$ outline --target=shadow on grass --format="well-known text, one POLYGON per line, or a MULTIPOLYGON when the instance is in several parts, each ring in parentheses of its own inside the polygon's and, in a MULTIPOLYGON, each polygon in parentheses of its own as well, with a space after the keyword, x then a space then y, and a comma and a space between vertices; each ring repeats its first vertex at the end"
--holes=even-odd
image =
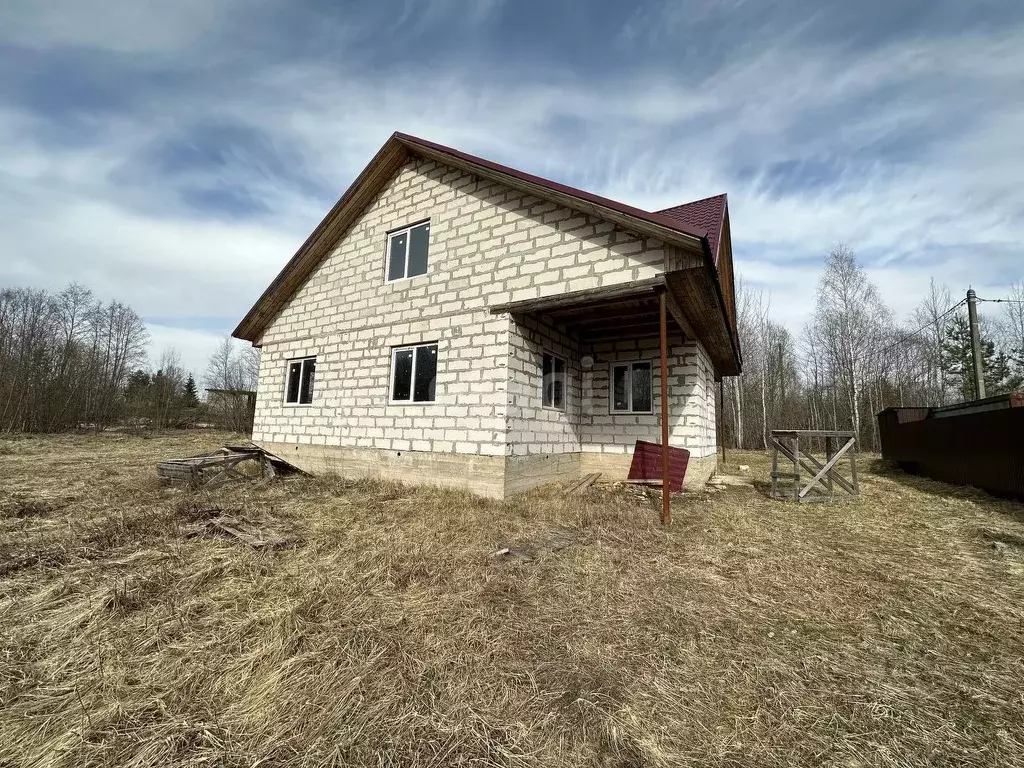
POLYGON ((918 492, 944 499, 970 501, 993 512, 1007 515, 1024 524, 1024 502, 1018 499, 998 496, 973 486, 963 486, 949 483, 910 473, 883 459, 877 458, 868 463, 866 468, 868 472, 877 477, 885 478, 918 492))

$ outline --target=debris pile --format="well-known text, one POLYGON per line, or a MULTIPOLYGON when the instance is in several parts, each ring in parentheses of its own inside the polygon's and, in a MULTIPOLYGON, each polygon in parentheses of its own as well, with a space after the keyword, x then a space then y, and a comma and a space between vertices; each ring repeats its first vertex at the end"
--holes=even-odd
POLYGON ((294 467, 278 457, 253 444, 229 445, 215 451, 179 459, 172 459, 159 462, 156 467, 158 476, 170 481, 183 482, 190 488, 200 488, 213 489, 233 479, 258 479, 264 483, 270 483, 278 474, 298 471, 294 467), (242 465, 251 461, 258 469, 258 473, 252 472, 246 473, 242 465))

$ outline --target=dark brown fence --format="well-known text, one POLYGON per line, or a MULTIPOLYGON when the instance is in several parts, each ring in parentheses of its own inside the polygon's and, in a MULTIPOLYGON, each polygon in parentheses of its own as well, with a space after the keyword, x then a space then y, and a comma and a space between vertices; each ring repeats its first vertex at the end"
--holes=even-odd
POLYGON ((1024 498, 1024 395, 1016 394, 940 408, 889 408, 877 414, 883 457, 908 472, 955 484, 974 486, 998 495, 1024 498))

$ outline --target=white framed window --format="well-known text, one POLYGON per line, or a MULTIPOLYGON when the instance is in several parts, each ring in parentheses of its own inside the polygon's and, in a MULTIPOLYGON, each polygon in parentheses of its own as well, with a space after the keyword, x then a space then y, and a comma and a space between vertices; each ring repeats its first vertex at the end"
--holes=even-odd
POLYGON ((387 240, 387 267, 386 282, 393 282, 427 273, 427 261, 429 234, 429 221, 424 221, 389 233, 387 240))
POLYGON ((390 386, 390 403, 425 403, 434 402, 435 398, 438 346, 436 342, 392 348, 392 356, 390 386))
POLYGON ((653 413, 652 365, 651 361, 634 361, 625 363, 616 363, 612 365, 610 407, 612 413, 653 413))
POLYGON ((285 399, 286 405, 308 405, 312 403, 316 361, 315 357, 288 360, 287 365, 285 399))
POLYGON ((566 389, 566 363, 565 359, 544 351, 542 363, 542 407, 565 411, 566 389))

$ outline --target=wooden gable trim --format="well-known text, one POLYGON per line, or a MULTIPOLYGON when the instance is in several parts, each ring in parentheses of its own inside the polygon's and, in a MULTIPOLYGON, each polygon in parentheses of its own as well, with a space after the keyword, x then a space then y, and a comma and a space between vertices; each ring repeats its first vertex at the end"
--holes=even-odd
POLYGON ((234 337, 250 341, 257 347, 264 331, 281 309, 325 258, 367 206, 407 160, 409 156, 408 150, 400 142, 388 140, 278 274, 232 333, 234 337))

